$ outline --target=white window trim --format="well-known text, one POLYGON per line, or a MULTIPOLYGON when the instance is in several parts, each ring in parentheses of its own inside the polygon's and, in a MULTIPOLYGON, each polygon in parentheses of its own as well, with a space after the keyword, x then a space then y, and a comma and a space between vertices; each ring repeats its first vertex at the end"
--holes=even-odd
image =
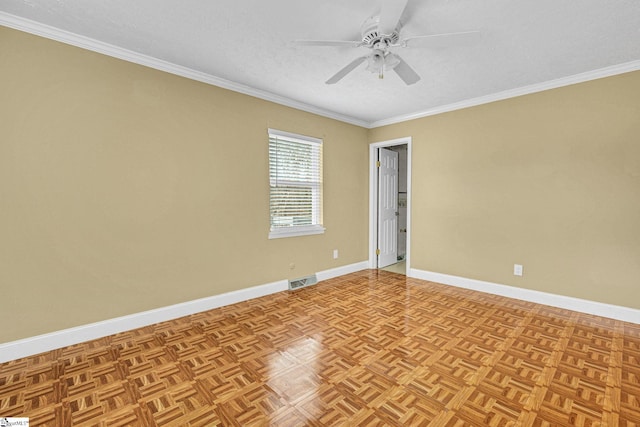
POLYGON ((320 225, 314 225, 312 226, 297 226, 290 229, 277 229, 269 232, 269 239, 274 239, 281 238, 302 236, 311 235, 324 234, 326 228, 320 225))
POLYGON ((276 129, 268 128, 268 134, 271 135, 281 136, 281 137, 299 141, 299 142, 306 143, 312 142, 321 145, 323 144, 323 140, 319 138, 303 135, 281 131, 276 129))
MULTIPOLYGON (((269 232, 268 239, 273 239, 302 236, 324 234, 326 228, 321 224, 314 224, 316 225, 302 226, 297 226, 289 228, 282 228, 271 230, 269 232)), ((323 139, 288 132, 282 131, 276 129, 268 128, 268 135, 281 136, 281 137, 293 140, 297 140, 302 143, 314 143, 323 146, 323 139)), ((314 207, 313 212, 315 216, 319 213, 314 207)), ((313 204, 320 202, 314 199, 313 204)))

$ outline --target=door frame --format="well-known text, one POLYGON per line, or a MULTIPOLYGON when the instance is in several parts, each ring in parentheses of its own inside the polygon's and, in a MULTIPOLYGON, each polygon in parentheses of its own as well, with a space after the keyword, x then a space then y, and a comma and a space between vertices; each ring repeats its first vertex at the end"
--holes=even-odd
POLYGON ((378 218, 377 214, 378 196, 377 169, 376 165, 378 148, 390 147, 407 144, 407 212, 406 261, 406 275, 410 277, 411 227, 411 196, 412 192, 411 179, 412 175, 411 171, 412 159, 412 137, 404 137, 396 139, 372 143, 369 146, 369 261, 368 259, 369 268, 373 269, 377 269, 377 258, 376 254, 378 235, 378 218))

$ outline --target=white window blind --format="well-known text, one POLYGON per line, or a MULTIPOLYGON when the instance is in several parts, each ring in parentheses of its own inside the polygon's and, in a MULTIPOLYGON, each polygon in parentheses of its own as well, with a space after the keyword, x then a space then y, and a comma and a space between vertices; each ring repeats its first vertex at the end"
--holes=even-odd
POLYGON ((322 224, 322 140, 315 138, 269 129, 270 230, 269 238, 288 237, 324 233, 324 228, 322 224))

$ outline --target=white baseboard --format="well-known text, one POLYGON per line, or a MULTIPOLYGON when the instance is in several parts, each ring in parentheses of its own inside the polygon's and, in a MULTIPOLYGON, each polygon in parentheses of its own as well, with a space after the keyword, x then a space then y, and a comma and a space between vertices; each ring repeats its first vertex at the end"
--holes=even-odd
POLYGON ((322 281, 337 277, 359 271, 363 270, 368 268, 368 261, 361 261, 361 262, 339 267, 323 271, 317 273, 317 277, 319 281, 322 281))
MULTIPOLYGON (((170 320, 267 295, 288 290, 288 280, 279 281, 217 295, 138 313, 67 329, 6 343, 0 344, 0 363, 6 362, 67 346, 150 325, 156 323, 170 320)), ((325 280, 342 275, 366 269, 368 265, 367 260, 357 263, 335 268, 316 273, 319 280, 325 280)))
POLYGON ((640 310, 627 307, 619 306, 549 293, 488 282, 456 276, 433 272, 416 269, 410 269, 407 276, 415 278, 482 292, 546 305, 618 320, 640 324, 640 310))

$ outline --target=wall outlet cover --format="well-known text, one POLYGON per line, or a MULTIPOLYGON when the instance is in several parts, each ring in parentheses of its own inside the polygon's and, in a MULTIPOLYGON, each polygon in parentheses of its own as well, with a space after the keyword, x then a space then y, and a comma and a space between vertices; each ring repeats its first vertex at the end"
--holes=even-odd
POLYGON ((523 266, 519 264, 514 264, 514 272, 513 274, 517 276, 522 276, 523 274, 523 266))

